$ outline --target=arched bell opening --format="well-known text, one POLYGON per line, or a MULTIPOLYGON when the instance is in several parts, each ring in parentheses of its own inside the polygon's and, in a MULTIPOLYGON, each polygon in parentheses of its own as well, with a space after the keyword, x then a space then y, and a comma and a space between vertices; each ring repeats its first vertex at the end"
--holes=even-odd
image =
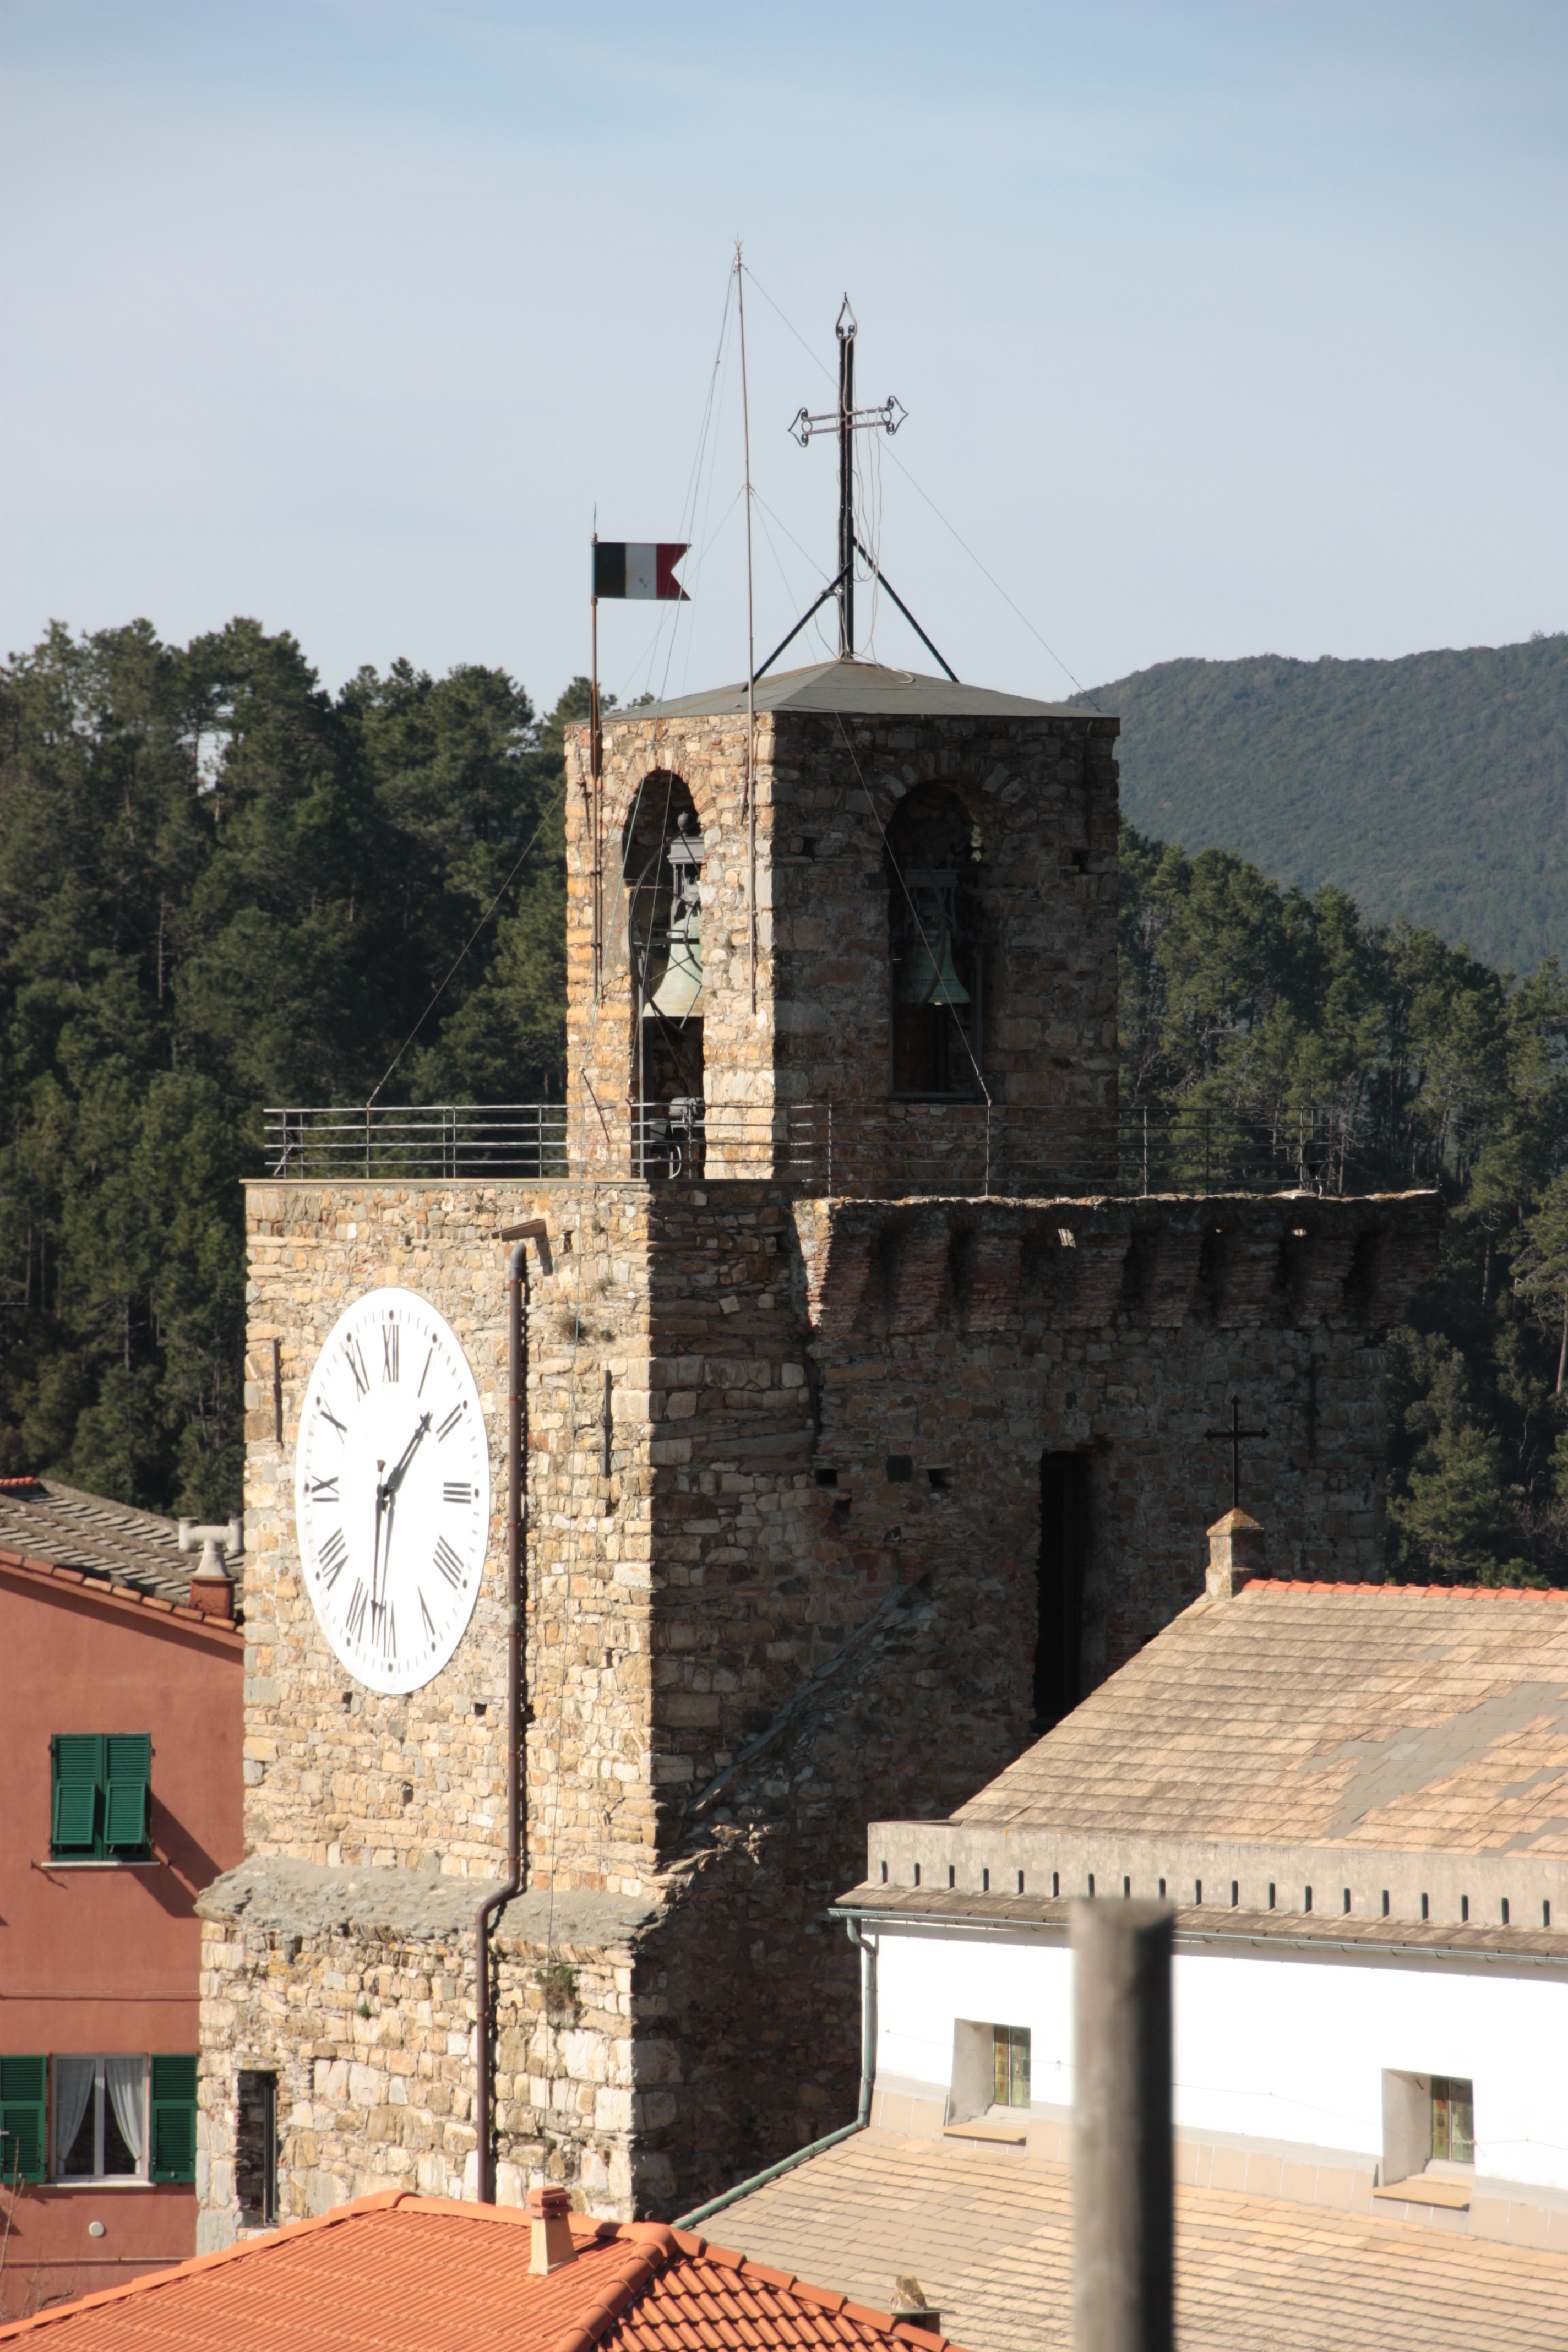
POLYGON ((706 847, 690 792, 679 777, 658 771, 646 778, 626 829, 623 859, 628 891, 628 938, 632 973, 633 1060, 639 1173, 675 1175, 701 1172, 704 1108, 703 979, 700 884, 706 847))
POLYGON ((903 801, 888 830, 890 1043, 889 1092, 897 1099, 973 1099, 980 1095, 984 964, 976 882, 982 845, 978 828, 953 793, 927 788, 903 801))

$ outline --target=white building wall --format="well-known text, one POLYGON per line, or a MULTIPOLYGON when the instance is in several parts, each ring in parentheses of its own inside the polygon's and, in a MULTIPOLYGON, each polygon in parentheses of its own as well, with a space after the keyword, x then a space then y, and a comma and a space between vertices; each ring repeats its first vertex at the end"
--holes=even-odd
MULTIPOLYGON (((1477 2177, 1568 2190, 1568 1979, 1489 1963, 1477 1966, 1260 1948, 1177 1948, 1173 1977, 1176 2126, 1186 2136, 1215 2135, 1382 2157, 1384 2070, 1466 2077, 1474 2083, 1477 2177)), ((1037 2108, 1069 2109, 1073 2099, 1072 1957, 1065 1940, 908 1929, 879 1929, 879 2081, 942 2095, 951 2081, 955 2020, 1030 2028, 1032 2100, 1037 2108)))

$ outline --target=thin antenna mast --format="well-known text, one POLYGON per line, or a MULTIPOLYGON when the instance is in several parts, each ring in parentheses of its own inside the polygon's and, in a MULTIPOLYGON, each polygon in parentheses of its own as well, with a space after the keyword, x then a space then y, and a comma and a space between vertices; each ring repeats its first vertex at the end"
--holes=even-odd
POLYGON ((742 402, 746 518, 748 634, 747 674, 748 721, 745 787, 748 829, 748 906, 750 1001, 753 1016, 757 1011, 756 827, 753 781, 754 742, 754 632, 752 577, 752 526, 749 446, 749 426, 743 306, 743 275, 741 240, 737 236, 735 260, 742 402))
POLYGON ((839 650, 841 657, 853 658, 855 651, 854 566, 856 541, 853 500, 854 361, 858 326, 847 293, 835 328, 839 348, 839 403, 838 406, 839 492, 838 561, 839 568, 839 650))

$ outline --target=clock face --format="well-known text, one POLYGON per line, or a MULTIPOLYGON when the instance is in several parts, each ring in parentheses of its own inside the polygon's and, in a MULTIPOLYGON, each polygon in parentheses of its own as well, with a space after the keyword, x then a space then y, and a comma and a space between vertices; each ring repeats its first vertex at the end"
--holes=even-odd
POLYGON ((463 1349, 447 1322, 426 1301, 404 1289, 370 1292, 342 1313, 321 1351, 306 1392, 295 1462, 296 1520, 305 1585, 331 1649, 354 1678, 382 1693, 406 1693, 430 1681, 450 1659, 471 1617, 483 1570, 490 1509, 489 1444, 478 1388, 463 1349))

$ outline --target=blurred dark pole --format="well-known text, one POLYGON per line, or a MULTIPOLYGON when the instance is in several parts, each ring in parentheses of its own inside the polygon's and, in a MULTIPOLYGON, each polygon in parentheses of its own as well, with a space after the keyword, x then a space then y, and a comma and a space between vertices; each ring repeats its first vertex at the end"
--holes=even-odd
POLYGON ((1164 1906, 1103 1898, 1073 1904, 1071 1920, 1075 1983, 1076 2097, 1073 2130, 1073 2352, 1173 2352, 1173 2165, 1172 2094, 1172 1914, 1164 1906))

